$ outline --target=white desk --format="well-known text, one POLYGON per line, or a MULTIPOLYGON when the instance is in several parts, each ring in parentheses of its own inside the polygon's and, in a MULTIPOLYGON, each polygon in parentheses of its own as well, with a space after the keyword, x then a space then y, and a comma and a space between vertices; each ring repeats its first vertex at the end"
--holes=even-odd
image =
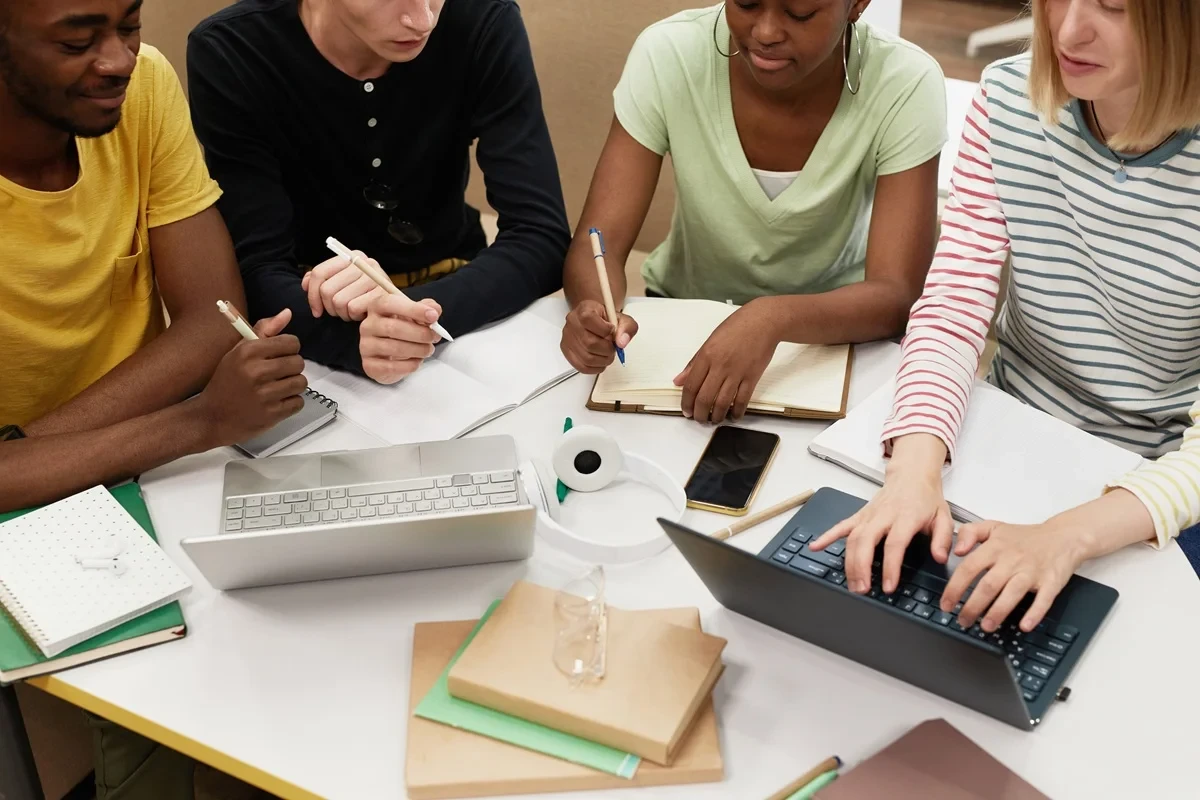
MULTIPOLYGON (((213 530, 218 520, 222 466, 232 451, 215 451, 179 461, 144 477, 142 484, 165 550, 195 579, 196 588, 184 606, 191 633, 185 640, 38 681, 43 688, 285 797, 342 800, 391 800, 405 797, 404 762, 412 625, 419 621, 475 618, 519 577, 554 584, 574 571, 568 560, 541 543, 529 562, 220 593, 207 586, 177 545, 182 536, 213 530)), ((1200 586, 1181 552, 1131 548, 1084 571, 1123 593, 1114 617, 1076 670, 1070 702, 1052 710, 1036 733, 1021 732, 719 608, 675 549, 642 563, 608 570, 611 602, 622 607, 700 606, 706 630, 728 638, 727 671, 715 690, 727 775, 723 783, 574 795, 578 798, 752 798, 765 796, 832 752, 855 764, 924 718, 942 716, 1054 798, 1183 797, 1193 792, 1193 746, 1186 732, 1200 716, 1200 689, 1194 680, 1180 680, 1200 658, 1194 623, 1200 586)), ((582 407, 591 382, 579 376, 480 432, 516 434, 523 454, 548 454, 566 415, 606 426, 631 450, 651 453, 681 478, 686 477, 710 431, 685 419, 590 413, 582 407)), ((784 441, 758 503, 763 507, 808 486, 828 485, 869 496, 875 487, 805 453, 820 424, 763 419, 748 424, 781 433, 784 441)), ((850 400, 856 403, 893 372, 898 349, 889 344, 859 348, 850 400)), ((375 439, 341 419, 303 444, 304 451, 375 446, 375 439)), ((781 519, 732 540, 740 547, 757 551, 777 529, 781 519)), ((704 531, 722 526, 727 519, 689 511, 689 522, 704 531)), ((646 505, 645 522, 660 508, 646 505)))

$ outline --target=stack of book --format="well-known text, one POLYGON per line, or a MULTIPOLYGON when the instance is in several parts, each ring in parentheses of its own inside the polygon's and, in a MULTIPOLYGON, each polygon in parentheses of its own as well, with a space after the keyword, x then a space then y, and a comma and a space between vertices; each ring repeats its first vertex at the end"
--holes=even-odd
POLYGON ((137 484, 129 483, 110 490, 98 486, 39 509, 0 514, 0 686, 185 637, 186 627, 178 601, 190 588, 190 582, 157 545, 148 512, 137 484))
POLYGON ((723 670, 721 657, 726 641, 702 632, 697 608, 634 611, 607 608, 606 670, 601 680, 574 685, 553 664, 555 590, 520 581, 477 622, 425 623, 415 626, 410 700, 414 710, 408 731, 406 781, 410 799, 421 800, 722 781, 724 771, 711 693, 723 670))

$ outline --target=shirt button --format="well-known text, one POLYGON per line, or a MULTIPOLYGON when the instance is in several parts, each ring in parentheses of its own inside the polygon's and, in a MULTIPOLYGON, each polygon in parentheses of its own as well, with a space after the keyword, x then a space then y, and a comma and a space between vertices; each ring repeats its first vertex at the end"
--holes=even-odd
POLYGON ((380 167, 382 162, 380 158, 375 158, 372 162, 372 166, 376 168, 380 167))
POLYGON ((374 90, 374 86, 372 82, 366 82, 364 85, 364 90, 369 93, 374 90))
POLYGON ((369 127, 374 128, 377 124, 377 119, 375 118, 370 118, 367 123, 369 127))

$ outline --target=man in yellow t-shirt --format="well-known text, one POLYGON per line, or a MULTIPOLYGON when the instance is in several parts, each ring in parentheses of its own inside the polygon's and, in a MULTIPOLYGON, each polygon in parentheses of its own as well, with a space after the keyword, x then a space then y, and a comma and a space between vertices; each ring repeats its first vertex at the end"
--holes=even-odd
MULTIPOLYGON (((207 172, 177 76, 159 52, 140 44, 139 0, 0 0, 0 371, 0 512, 51 501, 94 485, 125 479, 181 456, 252 438, 300 409, 306 384, 297 339, 277 335, 289 321, 288 312, 258 324, 259 341, 242 341, 215 307, 219 298, 246 307, 232 244, 214 204, 221 192, 207 172)), ((101 720, 93 720, 97 733, 97 797, 191 799, 191 764, 186 759, 101 720)))

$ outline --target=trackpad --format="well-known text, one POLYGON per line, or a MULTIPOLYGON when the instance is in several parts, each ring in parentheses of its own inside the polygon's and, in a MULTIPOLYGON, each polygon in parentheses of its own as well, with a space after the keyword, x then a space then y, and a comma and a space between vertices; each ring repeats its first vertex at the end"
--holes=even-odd
POLYGON ((327 454, 321 456, 321 483, 326 486, 347 485, 421 477, 419 448, 412 445, 400 445, 391 447, 327 454))

